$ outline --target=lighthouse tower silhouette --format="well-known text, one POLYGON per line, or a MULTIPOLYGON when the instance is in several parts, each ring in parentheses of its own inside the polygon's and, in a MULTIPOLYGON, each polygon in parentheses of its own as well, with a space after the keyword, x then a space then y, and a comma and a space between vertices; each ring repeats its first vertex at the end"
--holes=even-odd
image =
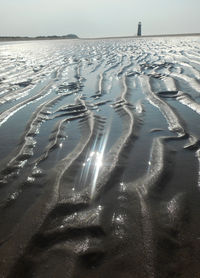
POLYGON ((142 34, 141 29, 141 21, 140 23, 139 21, 138 26, 137 36, 141 36, 141 32, 142 34))

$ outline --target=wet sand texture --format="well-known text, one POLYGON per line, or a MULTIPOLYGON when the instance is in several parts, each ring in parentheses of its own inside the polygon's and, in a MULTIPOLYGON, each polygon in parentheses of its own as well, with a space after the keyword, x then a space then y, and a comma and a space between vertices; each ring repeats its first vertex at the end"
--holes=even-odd
POLYGON ((200 277, 200 139, 200 37, 180 38, 109 39, 105 40, 8 42, 0 43, 0 256, 0 278, 56 278, 194 278, 200 277))

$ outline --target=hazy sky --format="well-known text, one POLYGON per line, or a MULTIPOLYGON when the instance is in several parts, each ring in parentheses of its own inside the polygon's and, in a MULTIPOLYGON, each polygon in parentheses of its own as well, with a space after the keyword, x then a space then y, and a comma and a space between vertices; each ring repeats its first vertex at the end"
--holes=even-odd
POLYGON ((151 34, 182 33, 200 33, 200 0, 0 0, 0 36, 15 36, 63 35, 70 33, 74 33, 81 37, 118 36, 136 35, 138 21, 142 21, 142 32, 147 35, 151 34))

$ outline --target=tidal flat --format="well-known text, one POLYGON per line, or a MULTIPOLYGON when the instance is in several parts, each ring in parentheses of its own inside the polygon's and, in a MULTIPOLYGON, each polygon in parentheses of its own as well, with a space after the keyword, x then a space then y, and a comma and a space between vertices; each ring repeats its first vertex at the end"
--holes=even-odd
POLYGON ((5 278, 176 278, 200 278, 200 77, 200 37, 174 37, 80 40, 60 40, 0 42, 0 277, 5 278))

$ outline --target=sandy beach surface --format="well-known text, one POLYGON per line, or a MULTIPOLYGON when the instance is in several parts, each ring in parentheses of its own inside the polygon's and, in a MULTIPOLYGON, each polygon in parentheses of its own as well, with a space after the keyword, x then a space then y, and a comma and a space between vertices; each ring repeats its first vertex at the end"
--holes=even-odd
POLYGON ((20 41, 0 42, 0 278, 154 278, 200 278, 200 81, 200 40, 199 36, 185 37, 173 37, 79 40, 20 41))

